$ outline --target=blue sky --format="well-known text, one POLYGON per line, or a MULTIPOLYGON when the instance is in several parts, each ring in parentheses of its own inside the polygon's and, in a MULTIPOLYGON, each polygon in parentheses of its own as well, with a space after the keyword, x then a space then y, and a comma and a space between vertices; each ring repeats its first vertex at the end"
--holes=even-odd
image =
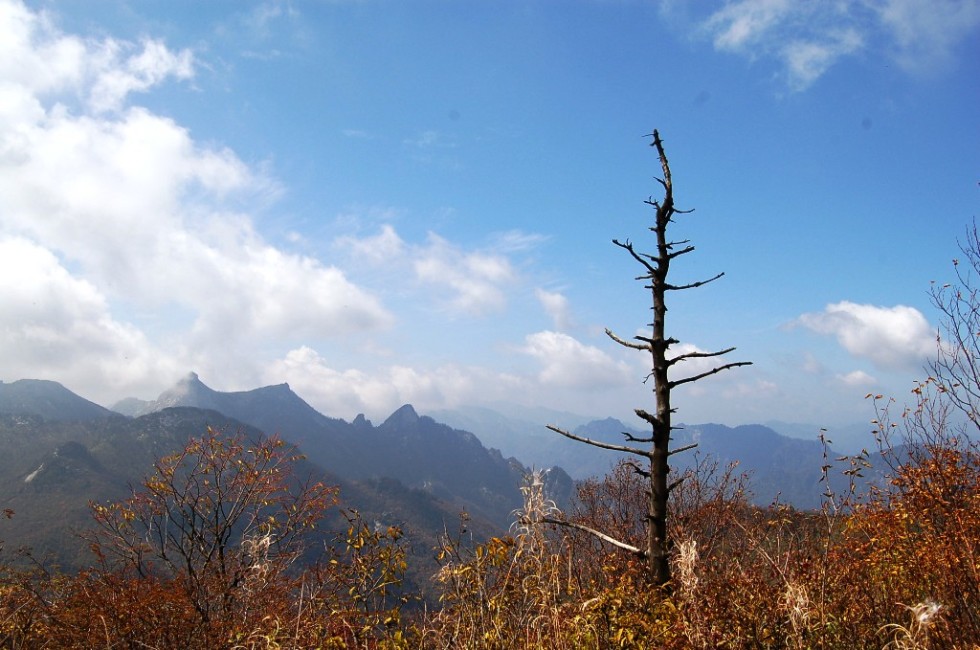
POLYGON ((676 394, 681 421, 737 424, 777 419, 831 427, 872 418, 868 392, 905 398, 935 348, 936 315, 929 303, 929 282, 949 279, 958 244, 980 200, 980 3, 976 0, 741 0, 713 3, 673 0, 200 2, 0 1, 0 379, 51 378, 104 405, 126 396, 151 398, 193 369, 216 390, 240 390, 284 381, 328 416, 382 418, 405 402, 420 410, 509 401, 629 420, 632 407, 651 407, 644 357, 605 338, 605 326, 628 338, 648 321, 649 297, 633 279, 639 269, 611 240, 628 238, 645 248, 659 167, 645 134, 659 128, 671 160, 676 200, 696 212, 679 218, 673 234, 698 246, 671 268, 677 282, 727 275, 706 288, 671 296, 668 328, 682 350, 738 347, 731 360, 753 360, 754 365, 708 379, 676 394))

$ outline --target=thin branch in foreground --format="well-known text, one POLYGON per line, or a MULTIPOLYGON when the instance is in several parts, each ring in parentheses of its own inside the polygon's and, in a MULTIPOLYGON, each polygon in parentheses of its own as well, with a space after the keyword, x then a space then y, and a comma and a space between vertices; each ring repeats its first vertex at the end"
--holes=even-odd
POLYGON ((568 438, 594 446, 605 449, 623 452, 645 457, 650 457, 651 452, 623 445, 619 445, 607 443, 576 435, 552 425, 546 425, 547 428, 568 438))
POLYGON ((703 378, 731 368, 752 365, 752 362, 735 362, 720 366, 708 371, 686 378, 670 382, 670 387, 672 388, 684 384, 699 380, 703 378))
POLYGON ((646 557, 646 552, 634 546, 616 539, 597 530, 587 526, 573 522, 545 517, 542 520, 543 523, 551 524, 574 529, 582 531, 592 535, 601 540, 621 549, 635 554, 640 557, 646 557))

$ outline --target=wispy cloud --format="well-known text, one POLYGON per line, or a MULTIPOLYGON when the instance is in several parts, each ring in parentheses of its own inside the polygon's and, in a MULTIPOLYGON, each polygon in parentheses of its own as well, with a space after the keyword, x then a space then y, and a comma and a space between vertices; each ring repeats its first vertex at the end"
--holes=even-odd
POLYGON ((347 138, 365 140, 371 140, 376 139, 376 136, 372 133, 368 131, 360 129, 347 128, 342 130, 341 134, 347 138))
POLYGON ((536 297, 545 311, 551 318, 557 330, 568 330, 572 324, 569 304, 566 296, 558 292, 552 292, 539 288, 535 292, 536 297))
POLYGON ((947 64, 956 46, 980 25, 980 0, 881 0, 870 4, 891 39, 894 57, 905 69, 919 73, 927 72, 939 65, 947 64))
POLYGON ((405 242, 391 224, 383 224, 377 234, 364 237, 344 236, 334 241, 334 247, 353 259, 377 267, 385 267, 389 272, 399 275, 397 285, 404 291, 406 276, 414 279, 418 287, 424 287, 430 293, 422 299, 434 300, 450 312, 472 316, 483 316, 503 310, 507 304, 507 290, 520 282, 520 275, 513 260, 516 254, 528 254, 543 238, 537 235, 511 231, 491 237, 488 246, 472 249, 467 249, 435 233, 429 233, 425 241, 420 243, 405 242))
POLYGON ((854 387, 864 387, 873 385, 877 382, 875 378, 862 370, 855 370, 848 373, 837 376, 838 380, 847 386, 854 387))
POLYGON ((737 54, 755 60, 772 59, 780 64, 784 81, 791 90, 800 91, 807 89, 832 68, 848 57, 864 51, 872 55, 896 60, 907 71, 922 72, 947 63, 954 48, 980 24, 980 0, 856 0, 848 2, 829 2, 822 0, 731 0, 701 21, 700 27, 718 51, 737 54))
POLYGON ((508 258, 500 254, 479 251, 465 252, 437 235, 430 233, 428 242, 413 265, 417 278, 427 284, 448 288, 452 293, 451 306, 456 311, 477 315, 501 309, 506 301, 503 287, 516 280, 516 273, 508 258))
POLYGON ((455 148, 456 144, 451 138, 447 137, 444 133, 434 130, 424 130, 411 137, 403 139, 403 144, 412 147, 424 150, 439 148, 443 149, 450 148, 455 148))

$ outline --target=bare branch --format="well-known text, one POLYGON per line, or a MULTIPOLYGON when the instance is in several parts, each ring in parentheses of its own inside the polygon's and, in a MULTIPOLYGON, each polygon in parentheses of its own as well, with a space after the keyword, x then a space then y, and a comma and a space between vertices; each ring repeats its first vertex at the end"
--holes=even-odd
POLYGON ((624 244, 615 239, 614 238, 613 243, 623 249, 629 252, 631 256, 646 268, 650 274, 654 274, 656 272, 656 268, 652 265, 638 253, 634 250, 632 243, 628 241, 624 244))
POLYGON ((715 276, 706 280, 696 282, 684 285, 676 285, 666 284, 664 288, 667 290, 683 290, 700 287, 716 280, 724 276, 724 271, 715 276))
POLYGON ((601 540, 621 549, 635 554, 641 557, 646 557, 646 552, 634 546, 616 539, 590 527, 570 521, 554 519, 545 517, 541 521, 545 523, 566 527, 582 531, 590 534, 601 540))
POLYGON ((614 451, 618 451, 646 457, 650 457, 650 452, 632 447, 607 443, 576 435, 559 428, 553 425, 546 425, 546 428, 571 439, 597 447, 614 451))
POLYGON ((651 475, 650 471, 645 470, 638 465, 635 461, 627 460, 623 462, 630 467, 633 471, 635 473, 647 479, 649 479, 651 475))
MULTIPOLYGON (((649 343, 645 344, 639 344, 628 341, 620 337, 607 328, 606 327, 605 333, 613 340, 621 345, 634 349, 647 351, 651 351, 651 346, 649 343)), ((634 337, 640 339, 642 337, 634 337)))
POLYGON ((670 484, 667 489, 668 493, 672 492, 676 488, 682 484, 687 478, 689 474, 684 474, 670 484))
POLYGON ((677 363, 677 362, 692 358, 705 358, 721 356, 735 350, 735 347, 731 347, 724 350, 713 352, 700 352, 698 351, 682 354, 667 360, 668 367, 677 363))
POLYGON ((651 426, 656 427, 660 425, 660 420, 657 416, 650 413, 642 409, 637 408, 633 410, 635 411, 636 415, 650 424, 651 426))
POLYGON ((698 443, 693 443, 674 449, 668 451, 668 456, 671 456, 694 448, 698 447, 698 443))
POLYGON ((647 443, 655 441, 653 437, 636 437, 631 434, 627 432, 622 432, 628 441, 633 442, 647 443))
MULTIPOLYGON (((668 256, 671 260, 672 259, 684 254, 689 253, 695 250, 695 246, 688 246, 683 249, 669 253, 668 256)), ((670 248, 669 244, 667 247, 670 248)))
POLYGON ((684 384, 696 381, 706 377, 731 368, 752 365, 752 362, 735 362, 720 366, 708 371, 701 373, 697 375, 679 380, 668 382, 671 388, 684 384))

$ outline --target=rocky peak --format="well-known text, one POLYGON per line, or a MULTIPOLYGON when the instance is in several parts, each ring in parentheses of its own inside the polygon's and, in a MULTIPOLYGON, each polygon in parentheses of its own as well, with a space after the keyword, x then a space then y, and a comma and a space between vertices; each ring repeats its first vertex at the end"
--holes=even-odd
POLYGON ((419 416, 412 405, 406 404, 401 407, 397 410, 386 420, 382 426, 387 427, 402 427, 416 425, 420 419, 419 416))

